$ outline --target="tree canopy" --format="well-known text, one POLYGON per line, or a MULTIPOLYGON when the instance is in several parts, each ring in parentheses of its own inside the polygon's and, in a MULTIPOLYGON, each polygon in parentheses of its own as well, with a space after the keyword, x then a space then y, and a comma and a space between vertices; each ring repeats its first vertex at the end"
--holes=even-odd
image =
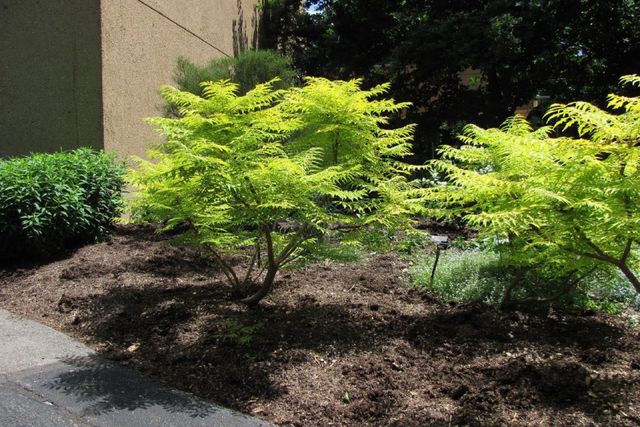
POLYGON ((420 158, 434 157, 436 145, 455 142, 455 136, 467 122, 484 126, 496 126, 518 106, 528 102, 538 95, 549 97, 549 102, 567 102, 573 99, 582 99, 603 106, 602 101, 615 87, 618 76, 640 70, 640 3, 636 0, 541 0, 522 2, 499 0, 462 1, 430 0, 308 0, 307 6, 314 5, 320 13, 310 14, 299 8, 296 0, 270 0, 267 9, 271 11, 264 30, 272 35, 267 42, 291 55, 303 73, 344 79, 358 76, 373 85, 383 81, 392 81, 391 95, 400 100, 413 102, 414 106, 404 119, 418 124, 415 149, 420 158), (468 69, 479 70, 478 78, 463 82, 459 74, 468 69))

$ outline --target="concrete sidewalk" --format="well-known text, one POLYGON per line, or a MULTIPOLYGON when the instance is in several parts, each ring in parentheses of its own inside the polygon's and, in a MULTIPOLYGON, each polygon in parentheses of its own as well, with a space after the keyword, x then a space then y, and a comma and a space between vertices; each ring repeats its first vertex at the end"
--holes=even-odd
POLYGON ((102 359, 87 347, 63 334, 35 322, 19 319, 0 309, 0 426, 24 427, 117 426, 171 426, 182 427, 203 426, 248 427, 269 426, 265 422, 203 401, 189 394, 167 388, 130 370, 102 359))

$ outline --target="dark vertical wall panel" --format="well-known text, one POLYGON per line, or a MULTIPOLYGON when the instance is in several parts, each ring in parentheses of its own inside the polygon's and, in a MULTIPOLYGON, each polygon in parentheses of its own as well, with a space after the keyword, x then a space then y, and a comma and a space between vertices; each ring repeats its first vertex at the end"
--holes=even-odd
POLYGON ((36 151, 53 151, 83 146, 103 148, 101 74, 100 9, 99 0, 0 0, 0 156, 21 155, 36 151))

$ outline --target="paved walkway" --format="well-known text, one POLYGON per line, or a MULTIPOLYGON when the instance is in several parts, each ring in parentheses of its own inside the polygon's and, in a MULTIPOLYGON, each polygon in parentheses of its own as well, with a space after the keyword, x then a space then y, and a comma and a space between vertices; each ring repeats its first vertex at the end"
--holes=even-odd
POLYGON ((259 420, 210 404, 185 393, 167 388, 134 372, 102 359, 84 345, 52 329, 37 323, 16 318, 0 309, 0 426, 24 427, 119 426, 163 426, 190 427, 194 426, 255 427, 269 425, 259 420))

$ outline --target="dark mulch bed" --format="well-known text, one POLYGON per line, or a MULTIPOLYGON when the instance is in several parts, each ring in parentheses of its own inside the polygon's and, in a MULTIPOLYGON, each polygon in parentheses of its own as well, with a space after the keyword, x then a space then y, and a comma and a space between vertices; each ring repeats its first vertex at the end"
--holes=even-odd
POLYGON ((257 309, 250 310, 230 302, 221 274, 210 261, 189 249, 168 246, 147 228, 122 227, 112 242, 86 246, 65 258, 43 265, 0 271, 0 306, 22 316, 40 321, 89 343, 102 354, 196 395, 282 425, 386 425, 409 426, 450 425, 640 425, 640 336, 627 320, 603 315, 580 315, 506 313, 480 306, 455 306, 438 303, 405 283, 403 262, 393 255, 372 255, 367 264, 344 265, 322 264, 282 274, 275 293, 257 309), (252 329, 252 341, 242 343, 252 329))

